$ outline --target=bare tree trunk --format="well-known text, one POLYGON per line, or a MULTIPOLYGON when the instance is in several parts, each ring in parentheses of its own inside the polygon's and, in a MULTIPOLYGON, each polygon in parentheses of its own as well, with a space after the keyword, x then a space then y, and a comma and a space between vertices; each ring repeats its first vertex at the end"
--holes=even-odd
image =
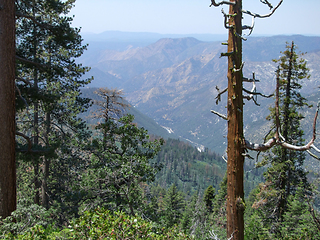
MULTIPOLYGON (((280 0, 275 8, 267 1, 260 0, 260 2, 269 6, 271 11, 269 14, 261 15, 242 9, 242 0, 235 0, 221 1, 211 0, 211 6, 229 5, 229 15, 223 11, 225 20, 224 22, 225 28, 229 29, 228 46, 228 53, 221 56, 228 56, 228 101, 227 103, 228 113, 227 117, 214 111, 211 111, 224 119, 228 120, 228 143, 227 152, 228 156, 227 171, 227 239, 240 240, 244 239, 244 220, 243 216, 245 206, 244 202, 243 177, 244 153, 245 148, 251 149, 257 151, 264 151, 270 148, 276 144, 275 140, 280 138, 278 132, 272 140, 262 145, 253 144, 245 140, 243 134, 243 96, 242 92, 243 88, 242 57, 242 29, 250 29, 250 35, 254 27, 254 18, 266 18, 272 16, 284 0, 280 0), (243 14, 253 17, 252 26, 242 26, 242 18, 243 14)), ((296 148, 300 150, 304 149, 308 150, 311 146, 315 138, 315 134, 308 145, 298 148, 289 144, 285 143, 286 147, 296 148)), ((315 118, 316 119, 318 111, 315 118)))
POLYGON ((242 31, 242 14, 241 10, 242 6, 242 0, 233 0, 230 2, 236 2, 236 5, 230 5, 229 14, 235 17, 230 17, 229 25, 234 27, 229 28, 228 47, 228 99, 228 143, 227 152, 228 156, 227 173, 227 236, 229 239, 232 235, 233 239, 242 240, 244 237, 244 220, 243 217, 244 209, 243 172, 244 157, 243 155, 244 149, 243 144, 244 140, 243 133, 243 107, 242 82, 243 78, 241 69, 242 63, 242 41, 241 37, 242 31))
POLYGON ((10 215, 16 208, 16 178, 15 155, 15 11, 14 0, 0 0, 0 79, 0 215, 4 218, 10 215))

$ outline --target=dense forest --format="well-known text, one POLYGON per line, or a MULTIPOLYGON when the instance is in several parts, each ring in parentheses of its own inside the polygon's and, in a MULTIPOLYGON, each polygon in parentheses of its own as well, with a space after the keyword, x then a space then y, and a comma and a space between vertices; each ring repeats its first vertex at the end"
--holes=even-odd
MULTIPOLYGON (((79 29, 71 27, 72 17, 67 16, 76 0, 36 0, 32 1, 16 0, 15 4, 16 12, 16 146, 16 210, 6 217, 1 194, 0 236, 4 239, 227 239, 227 159, 206 148, 202 151, 190 144, 177 139, 165 138, 149 133, 145 128, 137 124, 133 115, 128 112, 130 107, 121 90, 105 88, 95 89, 85 96, 81 92, 92 79, 82 77, 91 70, 76 61, 86 49, 79 29)), ((244 167, 244 186, 245 198, 238 201, 236 206, 243 209, 245 222, 245 239, 320 239, 320 214, 314 202, 318 195, 317 175, 309 176, 304 165, 306 156, 304 151, 296 152, 276 146, 253 161, 248 154, 244 167)), ((310 78, 310 73, 302 54, 297 53, 296 46, 293 42, 288 44, 279 59, 274 60, 279 66, 277 72, 279 105, 270 108, 268 119, 273 127, 266 139, 271 139, 277 128, 279 117, 284 124, 281 130, 281 136, 293 144, 304 145, 305 139, 299 122, 304 118, 302 109, 311 107, 299 91, 302 87, 301 80, 310 78)))

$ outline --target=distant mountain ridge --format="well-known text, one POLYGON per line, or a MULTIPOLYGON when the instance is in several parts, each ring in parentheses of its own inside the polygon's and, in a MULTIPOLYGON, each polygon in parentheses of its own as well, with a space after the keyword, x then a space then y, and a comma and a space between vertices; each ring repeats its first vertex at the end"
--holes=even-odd
MULTIPOLYGON (((224 152, 226 144, 226 123, 216 116, 210 113, 211 108, 222 113, 227 113, 225 108, 226 102, 225 98, 217 107, 215 103, 217 94, 216 85, 222 90, 227 86, 226 76, 227 68, 227 58, 220 58, 220 53, 226 51, 226 47, 219 42, 205 42, 192 38, 179 38, 175 39, 165 38, 144 47, 134 47, 129 44, 126 50, 119 51, 111 49, 106 45, 104 50, 94 51, 88 51, 81 59, 82 64, 92 66, 92 74, 96 77, 91 86, 100 87, 106 87, 123 89, 129 102, 161 125, 171 129, 174 133, 182 138, 201 144, 220 153, 224 152)), ((252 37, 243 43, 244 77, 251 77, 253 71, 260 82, 257 86, 259 91, 266 93, 274 92, 275 84, 274 77, 275 65, 271 60, 280 56, 280 51, 285 51, 285 43, 294 41, 300 51, 304 52, 309 51, 303 57, 308 60, 308 66, 311 70, 311 81, 305 81, 303 92, 307 94, 314 92, 320 84, 320 37, 296 36, 252 37)), ((249 130, 249 125, 266 117, 264 115, 268 106, 264 103, 265 99, 257 99, 262 103, 262 107, 257 107, 250 103, 246 103, 245 110, 245 120, 249 130)), ((251 84, 245 84, 244 88, 251 89, 251 84)))
POLYGON ((148 42, 146 41, 155 42, 160 39, 167 38, 179 38, 192 37, 200 40, 201 41, 219 41, 227 38, 227 34, 163 34, 147 32, 133 32, 113 31, 106 31, 98 34, 92 33, 82 33, 83 38, 87 41, 93 41, 91 40, 97 41, 112 42, 116 41, 125 42, 139 42, 137 41, 148 42))

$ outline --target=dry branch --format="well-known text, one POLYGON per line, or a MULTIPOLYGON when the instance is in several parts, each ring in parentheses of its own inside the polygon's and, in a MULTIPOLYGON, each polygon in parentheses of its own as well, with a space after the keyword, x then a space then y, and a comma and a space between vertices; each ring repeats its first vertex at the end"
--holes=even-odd
POLYGON ((16 135, 23 137, 26 141, 27 139, 28 145, 28 150, 26 151, 30 152, 32 147, 32 143, 30 138, 24 134, 19 132, 16 132, 16 135))
POLYGON ((270 11, 273 7, 271 3, 267 0, 260 0, 260 2, 262 2, 264 4, 268 5, 268 6, 270 9, 270 11))
POLYGON ((213 6, 217 7, 223 4, 231 5, 235 5, 235 2, 226 1, 222 1, 217 3, 216 2, 215 0, 211 0, 211 4, 210 7, 213 6))
POLYGON ((216 104, 217 106, 220 100, 221 102, 221 98, 222 94, 225 94, 223 93, 227 92, 228 88, 225 88, 221 93, 220 90, 217 85, 216 87, 217 92, 218 90, 218 94, 216 98, 214 98, 218 100, 216 100, 216 104))
MULTIPOLYGON (((281 135, 280 130, 281 128, 279 114, 279 91, 280 85, 279 81, 279 76, 277 76, 276 98, 275 105, 275 117, 276 131, 273 137, 267 142, 262 144, 258 144, 250 142, 246 140, 244 140, 244 144, 246 149, 248 149, 256 151, 265 151, 271 148, 275 145, 278 145, 282 147, 290 150, 299 151, 306 151, 313 157, 319 160, 320 160, 320 158, 314 154, 310 152, 310 149, 314 149, 316 151, 320 153, 320 149, 317 148, 314 144, 314 142, 316 138, 316 123, 318 115, 318 113, 320 109, 320 101, 318 104, 313 123, 313 134, 311 140, 305 145, 301 146, 297 146, 286 142, 286 141, 281 135)), ((279 70, 277 70, 277 74, 279 74, 279 70)))
POLYGON ((266 18, 272 16, 277 9, 279 8, 283 1, 284 0, 280 0, 280 1, 276 7, 274 7, 270 13, 263 15, 262 15, 255 13, 251 13, 250 11, 246 10, 242 10, 242 13, 247 14, 255 18, 257 17, 260 18, 266 18))
POLYGON ((228 19, 230 16, 230 15, 225 13, 223 9, 221 11, 224 16, 224 25, 226 29, 229 29, 233 27, 233 26, 228 25, 229 23, 228 19))
POLYGON ((224 119, 224 120, 228 120, 227 116, 225 115, 220 113, 213 110, 211 110, 211 112, 224 119))
POLYGON ((263 94, 259 92, 250 91, 243 88, 243 91, 251 95, 258 95, 266 98, 270 98, 274 96, 274 94, 266 95, 263 94))

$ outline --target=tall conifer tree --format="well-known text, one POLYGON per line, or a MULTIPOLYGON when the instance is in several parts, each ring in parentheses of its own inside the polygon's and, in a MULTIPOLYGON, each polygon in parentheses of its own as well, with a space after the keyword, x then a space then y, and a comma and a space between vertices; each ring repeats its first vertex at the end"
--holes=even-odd
MULTIPOLYGON (((299 183, 302 182, 305 194, 309 194, 310 188, 303 165, 305 158, 305 153, 300 151, 294 151, 277 146, 272 149, 272 153, 265 159, 271 164, 265 174, 265 183, 259 194, 260 200, 267 199, 266 201, 261 201, 263 205, 265 223, 270 224, 271 232, 275 233, 277 237, 281 237, 280 230, 284 215, 288 208, 288 200, 291 195, 295 195, 299 183)), ((279 64, 277 75, 280 85, 279 95, 280 99, 280 120, 282 123, 281 133, 282 137, 286 142, 297 145, 304 145, 303 132, 300 125, 303 116, 300 111, 303 106, 308 106, 306 98, 302 97, 299 90, 302 88, 301 81, 304 79, 309 79, 309 70, 306 65, 308 63, 296 53, 296 46, 293 41, 291 44, 287 44, 286 49, 283 54, 279 59, 273 61, 279 64)), ((275 108, 270 108, 271 113, 268 117, 269 120, 273 120, 275 125, 275 108)))
POLYGON ((59 194, 53 193, 48 185, 55 183, 59 188, 53 188, 57 191, 67 184, 61 180, 67 180, 61 174, 71 174, 70 169, 75 169, 74 162, 78 157, 70 161, 70 157, 74 156, 75 150, 83 137, 84 123, 76 116, 85 110, 89 103, 88 99, 80 98, 80 88, 90 82, 90 80, 81 78, 89 69, 74 61, 81 55, 87 47, 82 45, 82 40, 79 29, 71 27, 72 18, 67 16, 74 4, 75 0, 62 1, 58 0, 35 0, 31 1, 17 0, 16 4, 17 28, 16 34, 17 42, 17 72, 16 76, 19 93, 17 97, 18 120, 17 127, 20 134, 25 139, 18 139, 18 151, 22 153, 22 159, 30 159, 34 170, 33 179, 35 189, 34 202, 49 208, 49 194, 52 202, 59 194), (54 169, 49 166, 55 164, 53 160, 60 162, 54 169), (52 176, 58 178, 53 181, 52 176), (61 169, 62 165, 65 169, 61 169))

